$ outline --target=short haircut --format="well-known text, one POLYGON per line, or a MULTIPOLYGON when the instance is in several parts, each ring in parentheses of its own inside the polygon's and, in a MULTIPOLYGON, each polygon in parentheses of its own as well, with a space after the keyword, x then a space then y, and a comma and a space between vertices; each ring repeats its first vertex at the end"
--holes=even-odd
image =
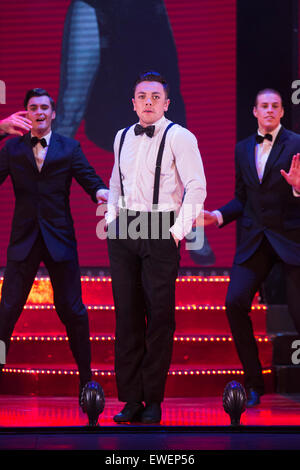
POLYGON ((136 80, 134 86, 133 92, 135 93, 136 88, 138 84, 145 81, 154 82, 158 82, 162 84, 165 91, 166 96, 168 99, 170 89, 168 84, 164 77, 159 73, 151 70, 140 74, 136 80))
POLYGON ((256 94, 255 101, 255 108, 257 105, 258 97, 263 94, 270 93, 278 95, 280 97, 282 106, 283 106, 283 101, 281 93, 274 89, 270 88, 266 88, 261 90, 256 94))
POLYGON ((45 96, 49 97, 50 102, 53 112, 55 109, 55 103, 53 99, 45 89, 39 88, 33 88, 35 89, 28 90, 25 97, 24 102, 24 106, 26 110, 29 101, 32 97, 36 97, 45 96))

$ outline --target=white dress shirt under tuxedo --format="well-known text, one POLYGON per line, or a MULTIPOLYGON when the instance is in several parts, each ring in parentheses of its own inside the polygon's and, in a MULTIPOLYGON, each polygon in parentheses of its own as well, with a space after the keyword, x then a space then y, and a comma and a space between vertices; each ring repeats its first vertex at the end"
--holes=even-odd
POLYGON ((33 151, 37 167, 40 172, 44 163, 49 145, 50 140, 52 132, 51 130, 47 135, 43 136, 47 143, 47 147, 43 147, 39 141, 33 148, 33 151))

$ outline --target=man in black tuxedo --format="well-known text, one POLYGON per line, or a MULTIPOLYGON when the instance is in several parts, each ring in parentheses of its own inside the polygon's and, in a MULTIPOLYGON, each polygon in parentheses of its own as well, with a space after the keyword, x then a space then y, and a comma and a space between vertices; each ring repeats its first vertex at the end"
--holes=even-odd
POLYGON ((44 89, 34 89, 27 93, 24 104, 27 111, 27 117, 31 123, 31 131, 23 136, 10 139, 0 153, 0 185, 9 175, 12 180, 15 196, 15 208, 10 239, 7 254, 7 264, 4 276, 0 309, 0 339, 5 343, 7 352, 14 327, 22 311, 38 270, 39 265, 43 261, 49 273, 53 289, 56 310, 65 327, 73 355, 78 367, 80 380, 80 390, 91 378, 89 329, 87 312, 82 302, 80 274, 75 236, 69 200, 71 182, 74 177, 95 203, 106 201, 108 191, 104 183, 87 161, 77 141, 64 137, 51 131, 52 122, 55 117, 55 105, 53 100, 44 89))
POLYGON ((258 133, 247 138, 236 145, 235 158, 236 171, 235 180, 235 198, 217 211, 204 213, 204 225, 215 223, 222 227, 234 220, 238 220, 239 228, 236 252, 226 299, 226 311, 235 343, 245 374, 245 387, 248 393, 248 407, 260 403, 260 397, 264 392, 264 382, 251 320, 249 314, 254 296, 275 263, 279 261, 283 263, 286 282, 289 311, 294 321, 296 329, 300 332, 300 196, 300 136, 284 128, 280 122, 284 112, 281 96, 276 90, 264 89, 258 93, 253 111, 258 123, 258 133))

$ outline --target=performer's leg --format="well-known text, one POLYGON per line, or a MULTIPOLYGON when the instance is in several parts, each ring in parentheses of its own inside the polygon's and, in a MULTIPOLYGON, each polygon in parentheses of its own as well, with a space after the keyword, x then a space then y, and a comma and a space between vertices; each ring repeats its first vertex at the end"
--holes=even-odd
POLYGON ((145 241, 148 247, 148 251, 143 258, 142 263, 142 274, 143 288, 146 301, 147 315, 146 348, 143 363, 143 381, 144 395, 146 403, 150 403, 155 402, 159 403, 163 401, 166 380, 171 361, 173 345, 173 337, 175 329, 175 286, 178 273, 179 259, 179 248, 176 247, 175 242, 172 237, 169 239, 151 240, 145 241))
POLYGON ((4 275, 1 298, 0 309, 0 339, 5 342, 6 348, 6 353, 8 352, 11 336, 16 323, 23 310, 32 286, 40 263, 41 255, 39 240, 38 238, 31 251, 24 261, 18 261, 8 260, 4 275))
POLYGON ((81 386, 85 385, 92 378, 91 365, 91 353, 89 327, 88 315, 82 300, 81 279, 79 264, 76 256, 71 260, 60 262, 55 262, 45 250, 44 261, 49 273, 53 289, 55 307, 61 321, 65 325, 70 347, 78 368, 81 386))
POLYGON ((245 378, 245 388, 248 390, 252 388, 262 395, 264 392, 264 384, 261 364, 259 358, 257 344, 254 335, 252 323, 250 316, 252 302, 255 294, 271 269, 274 262, 274 255, 273 251, 266 239, 261 245, 254 255, 241 265, 234 264, 232 268, 228 290, 226 298, 226 312, 237 351, 244 370, 245 378))
POLYGON ((141 366, 144 354, 145 322, 145 306, 141 283, 141 264, 140 259, 132 247, 141 242, 137 240, 108 239, 108 250, 109 254, 116 319, 115 364, 116 380, 119 400, 131 403, 144 401, 143 392, 141 370, 141 366))

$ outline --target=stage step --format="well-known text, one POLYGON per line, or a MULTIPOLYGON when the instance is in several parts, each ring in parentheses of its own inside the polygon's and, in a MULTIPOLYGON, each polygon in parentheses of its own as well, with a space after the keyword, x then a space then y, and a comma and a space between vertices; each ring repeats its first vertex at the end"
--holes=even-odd
MULTIPOLYGON (((225 368, 228 363, 239 369, 240 365, 232 337, 224 335, 223 336, 179 335, 175 335, 172 362, 186 366, 190 364, 196 364, 201 367, 208 366, 212 367, 222 359, 225 368)), ((7 367, 11 363, 17 364, 21 368, 29 365, 34 368, 36 363, 42 363, 45 367, 49 367, 53 364, 62 366, 66 361, 72 363, 73 359, 69 345, 67 336, 13 336, 8 358, 7 367)), ((92 356, 93 360, 109 365, 113 368, 114 360, 114 336, 106 335, 100 336, 91 336, 91 342, 92 356)), ((267 336, 257 336, 256 338, 263 367, 270 367, 272 363, 272 344, 270 340, 267 336)))
MULTIPOLYGON (((220 305, 224 305, 228 285, 230 279, 226 276, 179 276, 176 282, 176 305, 203 305, 207 304, 220 305)), ((85 277, 81 277, 83 302, 88 305, 113 305, 111 277, 85 277)), ((49 277, 36 278, 28 298, 27 305, 34 305, 41 304, 44 305, 53 305, 53 293, 51 283, 49 277)), ((259 297, 257 293, 254 300, 254 304, 259 304, 259 297)), ((0 278, 0 289, 4 279, 0 278)))
MULTIPOLYGON (((230 330, 224 305, 184 305, 176 307, 175 318, 176 316, 176 331, 181 334, 230 334, 230 330)), ((58 316, 53 305, 26 305, 24 310, 15 327, 14 335, 65 335, 65 329, 58 316)), ((92 334, 114 334, 115 328, 115 317, 114 306, 110 305, 87 305, 90 325, 90 330, 92 334)), ((251 316, 255 333, 261 335, 266 334, 266 320, 267 306, 257 304, 252 307, 251 316)))
MULTIPOLYGON (((78 388, 79 380, 77 371, 73 368, 72 364, 64 364, 63 368, 56 367, 46 368, 41 366, 34 368, 20 368, 13 364, 9 368, 5 368, 0 380, 0 388, 2 394, 50 396, 76 396, 78 393, 78 388)), ((223 367, 223 364, 212 367, 199 367, 195 364, 185 368, 181 365, 173 364, 170 369, 167 379, 165 397, 197 397, 220 396, 221 399, 224 388, 227 383, 234 380, 243 383, 243 372, 240 368, 230 365, 223 367)), ((104 390, 106 397, 116 397, 117 393, 114 373, 109 367, 102 364, 100 368, 94 367, 93 372, 93 379, 100 383, 104 390)), ((266 389, 266 393, 271 393, 274 389, 274 376, 271 368, 265 368, 263 371, 266 389)))
POLYGON ((273 354, 272 361, 274 368, 274 374, 276 381, 276 391, 279 393, 300 393, 300 340, 299 335, 285 332, 277 333, 277 335, 273 337, 273 354))
POLYGON ((300 365, 282 365, 273 367, 274 373, 275 389, 277 393, 286 394, 291 394, 300 393, 300 365))
MULTIPOLYGON (((229 278, 225 276, 180 276, 176 283, 176 328, 172 363, 167 382, 166 395, 175 397, 221 395, 227 382, 233 380, 243 381, 243 375, 230 332, 224 304, 229 278)), ((60 322, 53 303, 53 295, 50 279, 46 277, 36 278, 24 310, 17 323, 13 335, 11 346, 1 379, 0 393, 44 395, 76 395, 78 391, 78 373, 69 348, 64 325, 60 322)), ((115 314, 112 295, 111 277, 86 277, 82 278, 83 300, 88 310, 92 350, 92 363, 94 379, 99 380, 108 396, 116 397, 115 375, 113 370, 114 348, 115 314)), ((267 306, 259 304, 259 296, 256 294, 251 313, 253 325, 269 391, 273 391, 272 352, 272 343, 266 332, 266 322, 267 306)))

